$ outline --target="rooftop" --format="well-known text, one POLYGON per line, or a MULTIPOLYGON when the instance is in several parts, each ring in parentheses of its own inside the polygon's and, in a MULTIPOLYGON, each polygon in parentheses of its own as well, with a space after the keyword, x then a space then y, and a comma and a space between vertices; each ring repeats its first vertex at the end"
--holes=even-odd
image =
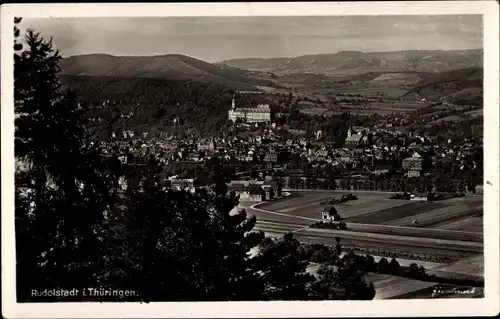
POLYGON ((345 142, 359 142, 359 141, 362 137, 362 135, 360 134, 353 134, 355 135, 351 135, 351 136, 346 138, 345 142))
POLYGON ((231 111, 233 112, 246 112, 263 113, 270 112, 270 110, 269 106, 258 106, 260 107, 252 108, 237 108, 234 110, 231 111))
POLYGON ((332 205, 327 205, 323 208, 322 212, 327 212, 331 215, 333 215, 337 213, 337 212, 336 208, 332 205))

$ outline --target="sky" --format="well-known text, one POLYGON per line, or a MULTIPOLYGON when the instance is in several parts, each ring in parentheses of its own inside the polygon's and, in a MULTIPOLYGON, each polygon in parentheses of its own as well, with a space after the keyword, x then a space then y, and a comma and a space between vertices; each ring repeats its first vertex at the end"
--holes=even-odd
POLYGON ((218 62, 229 59, 246 58, 294 57, 311 54, 335 53, 341 51, 355 51, 370 52, 412 50, 457 50, 482 48, 482 17, 478 15, 449 15, 445 16, 355 16, 293 17, 151 17, 129 18, 52 18, 24 19, 21 25, 22 29, 31 27, 40 31, 47 37, 52 36, 55 44, 64 56, 94 53, 103 53, 121 56, 145 56, 171 54, 183 54, 209 62, 218 62))

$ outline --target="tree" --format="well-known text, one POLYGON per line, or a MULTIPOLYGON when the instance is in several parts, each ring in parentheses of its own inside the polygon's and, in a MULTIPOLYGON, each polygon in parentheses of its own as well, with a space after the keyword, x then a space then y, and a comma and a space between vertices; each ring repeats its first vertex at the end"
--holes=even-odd
MULTIPOLYGON (((14 60, 14 106, 16 115, 15 148, 16 161, 19 165, 16 170, 16 207, 15 212, 17 267, 17 297, 19 301, 33 300, 30 295, 33 289, 68 288, 83 288, 100 285, 105 265, 104 254, 104 238, 106 234, 106 221, 113 207, 112 179, 100 154, 85 127, 86 121, 73 93, 62 91, 57 77, 61 55, 53 48, 52 41, 44 40, 38 31, 28 30, 25 37, 25 48, 16 40, 14 60)), ((15 27, 14 35, 19 37, 19 30, 15 27)), ((20 19, 16 18, 15 23, 19 23, 20 19)))
POLYGON ((378 263, 378 268, 381 273, 387 273, 388 271, 389 264, 386 258, 384 257, 385 258, 381 258, 378 263))
POLYGON ((319 185, 319 182, 315 175, 311 177, 307 177, 306 180, 306 187, 310 189, 317 189, 319 185))
POLYGON ((264 295, 266 299, 275 300, 309 300, 307 286, 314 280, 313 276, 306 273, 307 261, 307 257, 300 248, 300 244, 290 232, 284 236, 281 240, 268 242, 266 246, 262 247, 260 254, 252 259, 253 268, 255 272, 259 274, 259 278, 264 285, 264 295))
POLYGON ((312 299, 335 300, 372 300, 375 295, 375 290, 372 284, 366 282, 364 278, 365 270, 365 265, 359 261, 365 257, 360 256, 356 256, 352 251, 336 262, 336 269, 331 265, 324 265, 318 270, 319 279, 310 286, 312 299))
POLYGON ((263 190, 260 185, 254 184, 250 184, 248 188, 249 194, 254 195, 261 195, 263 190))
POLYGON ((341 255, 342 251, 342 247, 340 243, 341 239, 340 237, 336 236, 335 239, 336 243, 335 247, 335 251, 338 258, 341 255))
POLYGON ((232 213, 233 208, 238 204, 238 198, 234 192, 228 192, 219 162, 214 164, 216 171, 211 175, 215 183, 212 190, 200 189, 195 193, 170 190, 165 191, 165 187, 153 169, 136 177, 139 181, 136 185, 143 185, 132 190, 120 223, 126 226, 115 236, 117 240, 116 246, 122 249, 121 257, 114 260, 115 269, 121 269, 111 279, 119 288, 140 291, 140 298, 147 301, 217 301, 240 300, 258 300, 262 298, 263 284, 249 266, 248 253, 261 242, 264 234, 252 232, 256 221, 255 217, 247 218, 245 212, 232 213))
POLYGON ((425 276, 426 272, 426 271, 425 267, 421 266, 419 267, 416 263, 412 263, 409 267, 409 272, 411 276, 419 278, 417 277, 420 277, 425 276))
POLYGON ((330 187, 331 185, 329 180, 325 179, 324 179, 319 182, 319 188, 325 190, 330 189, 330 187))
POLYGON ((419 272, 420 276, 425 276, 426 274, 426 270, 424 266, 420 266, 419 268, 419 272))
POLYGON ((340 187, 343 189, 347 189, 347 183, 345 179, 341 179, 340 182, 340 187))
POLYGON ((389 272, 393 274, 399 269, 400 265, 398 261, 394 258, 393 257, 391 261, 388 265, 388 268, 389 272))
POLYGON ((377 268, 377 264, 375 262, 374 257, 368 254, 366 256, 365 255, 367 263, 368 271, 375 271, 377 268))

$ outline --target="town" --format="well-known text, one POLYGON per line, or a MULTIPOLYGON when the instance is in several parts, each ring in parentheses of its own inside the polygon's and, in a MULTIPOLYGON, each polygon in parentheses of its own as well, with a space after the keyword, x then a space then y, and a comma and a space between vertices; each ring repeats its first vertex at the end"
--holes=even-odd
MULTIPOLYGON (((429 133, 433 129, 424 127, 416 132, 406 132, 399 129, 399 124, 412 125, 411 119, 403 116, 388 124, 385 119, 363 126, 353 125, 355 115, 345 114, 347 130, 344 141, 337 142, 339 134, 333 135, 334 142, 319 129, 308 136, 304 130, 292 130, 286 124, 277 126, 269 105, 261 104, 253 108, 237 108, 234 96, 227 117, 232 124, 230 129, 238 133, 224 136, 180 137, 163 135, 150 137, 147 132, 124 131, 111 133, 105 141, 101 141, 108 155, 116 154, 123 165, 130 166, 144 165, 151 159, 163 165, 165 178, 169 179, 173 187, 193 190, 199 186, 210 185, 210 178, 203 174, 207 161, 215 157, 223 161, 230 170, 233 188, 246 198, 250 195, 252 185, 271 178, 276 181, 273 191, 278 193, 277 184, 283 189, 355 190, 404 192, 423 194, 432 191, 462 196, 466 193, 482 193, 482 136, 449 136, 445 138, 429 133), (247 187, 242 188, 238 180, 250 180, 247 187)), ((238 95, 257 94, 259 92, 237 92, 238 95)), ((476 122, 476 129, 479 130, 482 123, 476 122)), ((291 115, 280 113, 281 118, 291 115)), ((175 118, 174 125, 181 120, 175 118)))

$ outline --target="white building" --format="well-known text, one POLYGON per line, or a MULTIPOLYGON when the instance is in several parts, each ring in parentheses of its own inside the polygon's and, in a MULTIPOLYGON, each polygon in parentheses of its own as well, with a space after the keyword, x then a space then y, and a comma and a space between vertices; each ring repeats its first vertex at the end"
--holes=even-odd
POLYGON ((238 119, 240 119, 248 123, 265 123, 271 121, 271 110, 269 104, 260 104, 255 108, 236 108, 235 102, 235 98, 233 96, 232 103, 232 108, 228 112, 228 118, 234 122, 238 119))

